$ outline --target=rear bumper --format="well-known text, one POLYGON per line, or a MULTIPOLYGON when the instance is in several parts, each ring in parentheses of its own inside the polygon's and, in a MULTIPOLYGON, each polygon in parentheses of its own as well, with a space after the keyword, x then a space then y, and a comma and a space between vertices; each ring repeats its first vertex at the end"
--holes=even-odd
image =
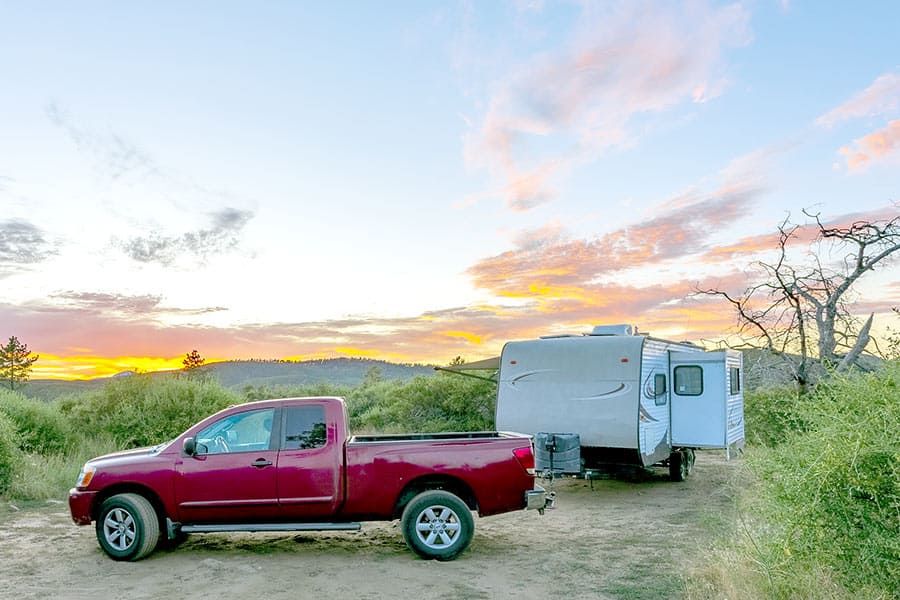
POLYGON ((92 521, 91 514, 91 510, 96 492, 92 491, 83 491, 76 488, 70 489, 68 499, 70 511, 73 522, 78 525, 89 525, 92 521))
POLYGON ((552 503, 552 499, 549 499, 547 493, 544 488, 536 484, 533 490, 526 491, 526 509, 529 510, 535 509, 541 511, 548 507, 548 505, 552 503))

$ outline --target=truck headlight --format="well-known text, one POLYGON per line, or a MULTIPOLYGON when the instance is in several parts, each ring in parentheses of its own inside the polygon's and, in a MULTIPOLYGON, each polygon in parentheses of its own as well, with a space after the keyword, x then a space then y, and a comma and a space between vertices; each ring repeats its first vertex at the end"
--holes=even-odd
POLYGON ((96 471, 95 467, 89 464, 85 464, 79 475, 76 483, 76 487, 83 488, 87 487, 90 483, 96 471))

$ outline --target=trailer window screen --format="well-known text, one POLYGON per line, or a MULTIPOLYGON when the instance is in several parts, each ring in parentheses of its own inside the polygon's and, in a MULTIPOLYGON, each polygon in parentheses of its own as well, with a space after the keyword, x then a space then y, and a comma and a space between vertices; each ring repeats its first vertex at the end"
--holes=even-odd
POLYGON ((688 366, 677 366, 674 370, 674 392, 681 396, 698 396, 702 394, 703 390, 703 384, 702 367, 690 365, 688 366))
POLYGON ((730 392, 732 395, 737 394, 741 390, 740 373, 740 369, 732 366, 729 370, 730 388, 730 392))
POLYGON ((667 400, 666 393, 666 374, 659 373, 654 375, 654 389, 655 405, 665 405, 667 400))

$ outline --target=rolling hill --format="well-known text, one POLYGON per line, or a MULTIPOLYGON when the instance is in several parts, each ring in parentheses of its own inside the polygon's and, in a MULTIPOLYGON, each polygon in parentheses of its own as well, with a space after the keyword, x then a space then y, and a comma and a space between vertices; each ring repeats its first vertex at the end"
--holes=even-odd
MULTIPOLYGON (((198 368, 198 372, 218 380, 223 386, 239 390, 247 386, 286 386, 325 383, 353 386, 362 383, 367 373, 374 368, 379 369, 383 378, 391 380, 407 380, 417 376, 429 376, 434 374, 433 366, 397 364, 383 361, 366 359, 336 358, 300 362, 255 360, 227 361, 207 364, 198 368)), ((32 380, 21 390, 26 396, 49 401, 65 395, 76 394, 103 387, 112 377, 72 381, 40 379, 32 380)), ((181 371, 152 373, 152 377, 169 377, 181 371)), ((121 377, 132 375, 129 371, 112 376, 121 377)))

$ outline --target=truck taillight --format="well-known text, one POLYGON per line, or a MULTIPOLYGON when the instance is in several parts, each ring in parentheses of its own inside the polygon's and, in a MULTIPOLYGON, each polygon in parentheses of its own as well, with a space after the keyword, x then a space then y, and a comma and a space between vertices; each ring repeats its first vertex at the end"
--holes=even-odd
POLYGON ((530 446, 515 449, 513 453, 519 463, 529 474, 533 475, 535 471, 535 464, 534 455, 530 446))

